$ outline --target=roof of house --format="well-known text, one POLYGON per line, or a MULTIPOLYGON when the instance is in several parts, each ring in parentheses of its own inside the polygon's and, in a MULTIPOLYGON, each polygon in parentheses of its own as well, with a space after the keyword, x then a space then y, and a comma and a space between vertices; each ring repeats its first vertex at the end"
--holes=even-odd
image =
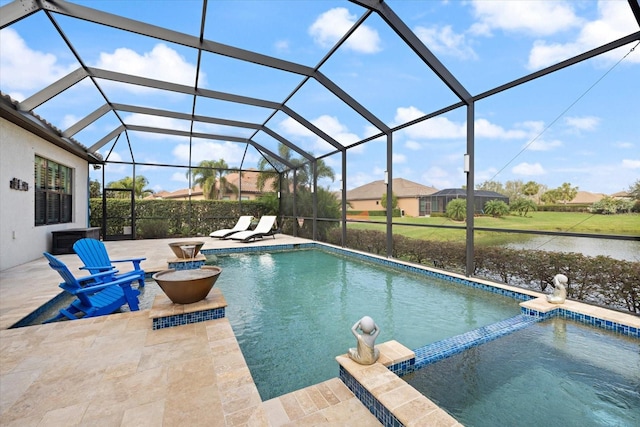
MULTIPOLYGON (((415 197, 429 195, 437 191, 437 189, 401 178, 393 178, 392 183, 393 193, 399 198, 415 197)), ((378 180, 350 190, 346 194, 347 200, 378 200, 387 191, 387 187, 383 180, 378 180)))
POLYGON ((620 191, 610 195, 611 197, 618 198, 630 198, 632 197, 630 193, 627 191, 620 191))
MULTIPOLYGON (((241 190, 243 194, 252 193, 260 193, 263 191, 271 191, 273 178, 268 178, 265 183, 262 191, 257 187, 258 178, 261 172, 257 170, 242 171, 242 181, 241 190)), ((189 194, 189 187, 171 192, 165 191, 161 191, 146 197, 146 199, 165 199, 186 198, 189 194)), ((240 190, 239 176, 239 172, 231 172, 224 176, 227 182, 235 186, 240 190)), ((198 196, 203 194, 203 190, 198 184, 191 189, 191 196, 198 196)))
MULTIPOLYGON (((450 188, 448 189, 444 189, 430 195, 433 196, 447 196, 466 197, 467 193, 467 189, 457 188, 450 188)), ((474 196, 485 197, 497 197, 504 198, 508 196, 501 194, 493 191, 481 190, 474 190, 474 196)))
POLYGON ((599 201, 607 195, 603 193, 594 193, 583 191, 578 191, 575 198, 568 202, 568 204, 585 204, 594 203, 599 201))

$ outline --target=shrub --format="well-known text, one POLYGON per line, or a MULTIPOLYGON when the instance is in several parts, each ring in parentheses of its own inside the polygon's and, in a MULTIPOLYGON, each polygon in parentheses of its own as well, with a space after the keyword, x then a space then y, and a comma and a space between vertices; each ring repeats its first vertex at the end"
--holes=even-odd
POLYGON ((454 199, 447 204, 446 209, 446 215, 453 220, 458 221, 462 221, 466 219, 466 199, 454 199))
MULTIPOLYGON (((640 313, 640 262, 619 260, 604 256, 592 257, 574 253, 552 252, 536 250, 523 250, 495 247, 476 247, 475 252, 475 261, 474 275, 500 281, 514 286, 541 291, 545 291, 552 283, 554 276, 559 273, 565 274, 569 279, 567 291, 570 298, 588 303, 606 306, 615 309, 622 309, 634 313, 640 313)), ((465 243, 444 242, 414 239, 394 234, 393 241, 393 257, 408 261, 461 273, 465 272, 466 256, 465 243)), ((346 247, 380 255, 386 255, 386 232, 370 230, 348 230, 346 247)), ((341 233, 339 229, 334 229, 327 235, 327 242, 337 245, 341 245, 341 233)))
POLYGON ((485 214, 490 215, 494 217, 499 217, 506 216, 509 212, 509 206, 504 201, 500 200, 491 200, 485 203, 484 208, 485 214))
POLYGON ((137 222, 137 228, 136 232, 138 237, 147 239, 160 238, 164 238, 168 237, 169 231, 169 221, 162 219, 144 219, 137 222))

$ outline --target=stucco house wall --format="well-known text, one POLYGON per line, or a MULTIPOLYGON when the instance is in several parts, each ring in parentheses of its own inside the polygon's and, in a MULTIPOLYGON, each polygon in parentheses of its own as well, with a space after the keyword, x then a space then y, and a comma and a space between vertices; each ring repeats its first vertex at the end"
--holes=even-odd
POLYGON ((51 251, 52 241, 51 231, 74 228, 84 228, 88 226, 88 162, 21 128, 3 118, 0 118, 0 271, 41 257, 43 251, 51 251), (71 223, 50 225, 35 226, 35 191, 34 162, 35 154, 72 168, 73 201, 71 223), (9 183, 14 177, 29 184, 28 191, 21 191, 9 188, 9 183))
MULTIPOLYGON (((348 210, 353 211, 368 211, 385 210, 379 200, 350 200, 348 210)), ((397 208, 404 211, 404 215, 415 217, 419 216, 419 199, 415 197, 408 198, 398 198, 398 203, 397 208)))

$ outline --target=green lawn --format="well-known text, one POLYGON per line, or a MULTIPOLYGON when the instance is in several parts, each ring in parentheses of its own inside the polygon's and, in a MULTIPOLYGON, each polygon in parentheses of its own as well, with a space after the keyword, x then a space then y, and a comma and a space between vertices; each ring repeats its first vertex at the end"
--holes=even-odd
MULTIPOLYGON (((580 233, 626 235, 640 235, 640 214, 598 215, 587 213, 548 212, 532 212, 525 217, 515 216, 509 216, 501 218, 483 217, 475 217, 475 227, 552 231, 566 231, 580 233)), ((399 225, 394 225, 393 229, 394 233, 417 239, 423 239, 465 242, 465 229, 455 230, 443 228, 428 228, 399 225)), ((475 231, 475 244, 500 244, 523 239, 526 235, 511 233, 502 233, 475 231)), ((440 225, 465 227, 464 223, 451 221, 447 218, 439 217, 417 218, 406 217, 402 218, 394 218, 394 223, 440 225)), ((384 231, 386 225, 348 223, 348 227, 354 229, 372 229, 384 231)), ((371 217, 371 220, 385 222, 385 217, 371 217)))

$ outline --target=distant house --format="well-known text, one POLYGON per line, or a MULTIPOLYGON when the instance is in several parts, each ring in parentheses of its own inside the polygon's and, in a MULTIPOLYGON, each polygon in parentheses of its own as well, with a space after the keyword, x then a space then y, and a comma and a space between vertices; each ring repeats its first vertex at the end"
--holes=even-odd
POLYGON ((610 195, 610 197, 615 198, 613 199, 628 200, 633 200, 633 198, 631 194, 629 192, 625 191, 620 191, 610 195))
POLYGON ((607 195, 603 193, 594 193, 583 191, 578 191, 575 198, 566 203, 569 204, 591 204, 595 203, 599 201, 607 195))
MULTIPOLYGON (((242 182, 240 182, 240 172, 231 172, 223 177, 240 192, 242 200, 254 200, 259 196, 266 192, 270 192, 272 187, 272 179, 268 179, 265 183, 263 191, 259 190, 257 184, 260 172, 256 170, 248 170, 241 173, 242 182)), ((189 200, 205 200, 203 189, 199 186, 194 186, 191 190, 187 188, 177 190, 173 192, 161 191, 145 198, 148 199, 189 200)), ((221 200, 239 200, 236 191, 227 191, 222 196, 221 200)))
MULTIPOLYGON (((392 182, 392 190, 398 201, 398 207, 405 215, 412 216, 424 216, 426 207, 421 204, 421 198, 436 192, 437 189, 417 183, 401 178, 395 178, 392 182)), ((346 197, 347 201, 350 205, 349 210, 362 211, 384 210, 381 204, 382 197, 387 191, 387 186, 383 180, 378 180, 353 189, 346 192, 346 197)))
MULTIPOLYGON (((452 188, 450 189, 445 189, 432 194, 429 197, 430 201, 429 205, 431 209, 429 213, 445 213, 447 204, 451 201, 459 198, 466 199, 466 189, 458 188, 452 188)), ((474 190, 474 197, 475 213, 482 213, 484 210, 484 206, 488 201, 495 200, 503 201, 507 204, 509 204, 509 198, 506 196, 496 192, 483 190, 474 190)))

